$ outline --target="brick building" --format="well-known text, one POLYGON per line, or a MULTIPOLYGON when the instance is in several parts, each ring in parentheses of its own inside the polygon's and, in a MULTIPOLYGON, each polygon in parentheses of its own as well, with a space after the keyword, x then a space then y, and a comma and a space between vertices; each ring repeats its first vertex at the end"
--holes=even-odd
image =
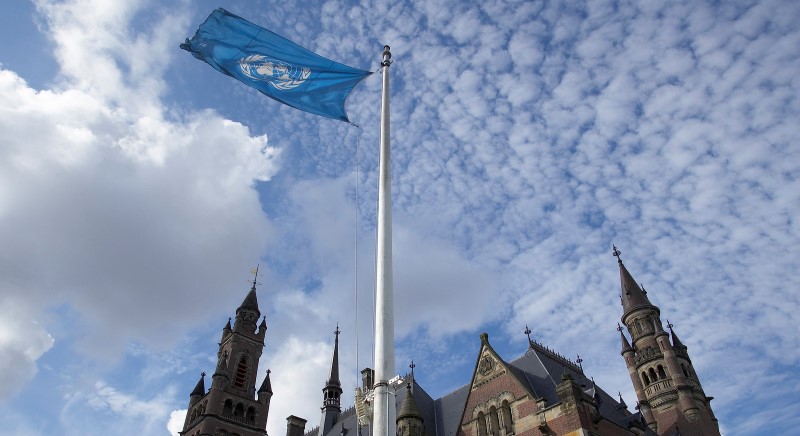
MULTIPOLYGON (((717 421, 690 360, 687 349, 667 323, 670 333, 664 331, 659 308, 650 302, 646 291, 637 284, 622 262, 615 246, 614 254, 618 259, 621 283, 622 322, 626 327, 617 326, 621 336, 621 353, 631 378, 638 401, 635 413, 629 410, 622 398, 613 398, 586 376, 579 364, 560 355, 528 337, 529 347, 521 357, 507 361, 493 349, 486 333, 482 334, 472 378, 465 386, 434 400, 414 379, 413 372, 396 381, 397 436, 665 435, 670 436, 719 435, 717 421), (626 328, 631 338, 630 342, 625 333, 626 328)), ((239 436, 264 435, 271 394, 269 373, 256 393, 254 375, 263 344, 265 324, 256 333, 255 322, 259 315, 254 286, 237 312, 237 323, 231 331, 230 321, 224 330, 218 356, 220 360, 210 390, 204 394, 203 377, 191 395, 183 436, 239 436)), ((370 436, 370 395, 374 377, 372 369, 362 370, 362 386, 358 388, 354 407, 343 411, 341 407, 342 384, 339 379, 337 327, 330 373, 324 385, 320 426, 306 431, 307 420, 296 416, 288 416, 286 436, 370 436)))

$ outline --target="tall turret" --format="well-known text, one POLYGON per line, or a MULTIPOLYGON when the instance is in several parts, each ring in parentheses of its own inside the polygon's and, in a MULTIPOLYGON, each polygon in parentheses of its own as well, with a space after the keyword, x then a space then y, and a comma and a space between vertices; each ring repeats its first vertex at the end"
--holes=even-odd
POLYGON ((186 420, 181 435, 216 434, 221 430, 246 436, 264 436, 272 391, 268 372, 260 388, 256 394, 256 379, 259 360, 262 354, 266 329, 265 318, 256 332, 256 323, 260 315, 256 292, 257 279, 253 279, 251 288, 240 306, 236 310, 235 321, 232 328, 229 319, 223 329, 217 355, 218 359, 209 391, 205 393, 204 376, 200 379, 190 396, 190 402, 186 420))
POLYGON ((618 260, 621 284, 621 302, 623 309, 622 321, 631 336, 631 344, 627 340, 622 327, 618 325, 622 341, 622 355, 625 360, 639 403, 639 408, 646 423, 651 429, 660 435, 672 434, 679 430, 681 435, 719 435, 718 425, 710 406, 711 398, 706 396, 694 372, 685 346, 678 341, 679 347, 671 343, 660 319, 660 309, 651 303, 644 288, 638 285, 621 260, 621 252, 614 245, 613 254, 618 260))
POLYGON ((323 401, 321 422, 319 428, 319 436, 323 436, 328 433, 336 422, 341 411, 341 395, 343 391, 341 385, 339 378, 338 351, 338 337, 341 332, 337 324, 336 330, 334 331, 335 339, 333 354, 330 372, 329 376, 323 389, 323 401))

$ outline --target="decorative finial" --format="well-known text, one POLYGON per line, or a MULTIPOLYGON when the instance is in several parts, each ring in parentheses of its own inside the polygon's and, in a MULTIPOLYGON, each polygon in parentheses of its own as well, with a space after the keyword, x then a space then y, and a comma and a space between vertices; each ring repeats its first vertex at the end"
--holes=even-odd
POLYGON ((667 320, 667 325, 668 327, 672 332, 673 324, 668 321, 670 320, 667 320))
POLYGON ((205 377, 206 375, 206 373, 205 372, 201 372, 201 377, 205 377))
POLYGON ((411 370, 411 371, 413 375, 414 369, 416 366, 412 358, 410 365, 409 366, 411 370))
POLYGON ((269 370, 268 368, 266 372, 268 373, 266 374, 268 374, 272 373, 271 372, 270 368, 269 370))
POLYGON ((254 275, 254 279, 251 281, 247 281, 252 284, 252 289, 255 289, 257 285, 259 285, 262 283, 257 282, 258 273, 260 265, 261 264, 257 264, 257 266, 255 269, 251 269, 250 273, 254 275))
POLYGON ((529 328, 527 324, 524 332, 527 336, 529 341, 529 346, 533 342, 530 336, 530 335, 532 332, 529 328))
POLYGON ((336 336, 338 340, 338 336, 341 332, 339 328, 338 322, 337 321, 336 330, 335 329, 334 333, 336 336))
POLYGON ((583 369, 582 366, 583 358, 582 360, 579 354, 577 356, 576 364, 577 362, 581 371, 581 373, 583 373, 583 369))
POLYGON ((641 288, 644 295, 648 294, 647 293, 647 292, 643 284, 644 283, 640 283, 641 288))
POLYGON ((617 326, 618 324, 617 331, 622 332, 623 330, 623 329, 618 321, 617 326))
POLYGON ((383 61, 381 62, 381 66, 387 67, 391 65, 392 61, 391 60, 391 55, 390 48, 388 45, 384 45, 384 50, 382 54, 383 58, 383 61))
POLYGON ((619 265, 620 264, 622 264, 621 257, 620 258, 621 253, 622 252, 618 250, 616 246, 612 244, 613 249, 612 254, 613 256, 617 257, 619 265))

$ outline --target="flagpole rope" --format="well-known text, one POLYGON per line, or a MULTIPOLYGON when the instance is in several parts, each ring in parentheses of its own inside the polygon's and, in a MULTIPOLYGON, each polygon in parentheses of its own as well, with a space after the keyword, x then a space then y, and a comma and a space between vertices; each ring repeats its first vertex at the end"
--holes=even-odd
POLYGON ((355 195, 354 218, 354 285, 355 311, 355 329, 356 349, 355 358, 356 382, 359 378, 359 316, 358 317, 359 308, 358 254, 359 206, 359 186, 360 182, 359 177, 359 157, 360 141, 363 130, 357 124, 349 123, 358 129, 356 139, 355 160, 355 195))

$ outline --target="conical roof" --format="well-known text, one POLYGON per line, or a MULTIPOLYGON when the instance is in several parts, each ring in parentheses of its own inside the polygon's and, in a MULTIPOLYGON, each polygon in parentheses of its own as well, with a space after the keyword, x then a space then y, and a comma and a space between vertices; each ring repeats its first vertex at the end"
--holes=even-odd
POLYGON ((678 348, 687 348, 680 340, 674 331, 671 324, 668 323, 669 328, 671 333, 673 347, 678 348))
POLYGON ((629 351, 633 351, 633 348, 632 348, 623 331, 623 329, 618 323, 618 330, 620 333, 621 337, 622 349, 621 354, 624 354, 629 351))
POLYGON ((622 303, 624 312, 623 317, 629 312, 637 308, 649 306, 654 307, 648 298, 645 291, 643 291, 633 278, 620 259, 618 262, 620 270, 621 290, 622 303))
POLYGON ((404 418, 417 418, 423 420, 418 408, 417 404, 413 396, 411 389, 411 385, 410 382, 407 386, 407 392, 403 402, 397 418, 398 421, 404 418))
POLYGON ((268 368, 266 375, 262 384, 258 390, 257 393, 261 393, 263 392, 271 394, 273 393, 271 386, 270 376, 270 372, 271 372, 268 368))
POLYGON ((237 310, 237 314, 241 310, 246 309, 244 310, 249 310, 257 312, 260 317, 260 311, 259 311, 255 285, 251 289, 246 296, 242 303, 237 310))
POLYGON ((191 393, 190 396, 201 396, 205 395, 205 390, 204 381, 205 373, 203 372, 200 379, 191 393))

